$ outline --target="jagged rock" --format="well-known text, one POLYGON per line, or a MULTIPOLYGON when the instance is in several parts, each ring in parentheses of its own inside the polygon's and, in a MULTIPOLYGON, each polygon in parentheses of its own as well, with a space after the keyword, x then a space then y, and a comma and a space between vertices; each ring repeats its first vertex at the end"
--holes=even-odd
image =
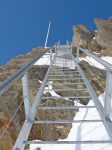
POLYGON ((88 45, 88 49, 92 52, 97 52, 101 53, 102 48, 97 42, 94 38, 88 45))
POLYGON ((89 65, 90 64, 84 61, 81 61, 80 64, 81 67, 84 71, 86 75, 86 76, 90 82, 93 88, 96 92, 96 93, 98 96, 104 92, 105 85, 106 83, 105 84, 106 78, 106 71, 101 69, 99 69, 93 66, 89 65))
POLYGON ((79 46, 84 48, 88 48, 88 43, 90 43, 95 35, 94 32, 88 30, 87 27, 86 27, 83 25, 75 25, 77 26, 73 26, 73 37, 72 44, 73 42, 73 47, 78 47, 79 46))
MULTIPOLYGON (((109 20, 98 19, 98 18, 94 20, 94 21, 96 25, 98 30, 96 31, 91 31, 87 29, 84 25, 79 25, 73 26, 73 41, 72 39, 73 47, 73 53, 76 57, 76 53, 77 49, 76 47, 81 46, 79 47, 85 48, 92 51, 93 52, 97 52, 102 54, 100 55, 111 56, 112 56, 112 41, 111 43, 112 39, 112 18, 107 19, 109 20)), ((81 56, 83 56, 82 54, 81 52, 81 56)))
POLYGON ((98 19, 98 18, 94 20, 95 23, 98 29, 98 31, 96 37, 97 42, 103 47, 106 48, 112 49, 112 19, 105 20, 101 19, 98 19))

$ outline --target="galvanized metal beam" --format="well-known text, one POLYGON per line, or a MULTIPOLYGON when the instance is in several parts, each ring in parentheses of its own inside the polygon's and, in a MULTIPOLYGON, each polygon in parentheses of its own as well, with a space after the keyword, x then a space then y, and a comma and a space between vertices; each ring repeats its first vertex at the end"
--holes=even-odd
POLYGON ((107 131, 109 136, 110 136, 111 139, 112 137, 112 122, 110 120, 104 120, 104 112, 104 109, 95 92, 91 86, 84 73, 80 66, 77 64, 76 63, 78 70, 79 68, 79 71, 81 75, 88 90, 93 100, 94 104, 95 104, 99 114, 101 118, 101 119, 105 121, 104 122, 104 125, 107 131))
POLYGON ((61 71, 59 70, 66 71, 72 71, 70 72, 75 71, 79 71, 75 69, 70 69, 58 68, 53 67, 53 70, 57 71, 55 70, 57 70, 61 71))
POLYGON ((105 95, 104 104, 104 119, 111 120, 112 118, 111 119, 111 115, 112 111, 111 113, 112 107, 111 103, 112 105, 112 73, 108 70, 107 69, 106 83, 105 95))
POLYGON ((49 49, 46 50, 38 55, 30 62, 19 70, 14 74, 12 75, 0 84, 0 95, 1 95, 9 89, 15 82, 16 81, 22 77, 25 73, 26 72, 27 72, 30 67, 38 60, 39 60, 39 58, 43 56, 45 53, 49 51, 49 49))
POLYGON ((97 120, 99 119, 95 120, 57 120, 59 121, 55 120, 40 120, 30 121, 33 122, 35 124, 65 124, 78 123, 91 123, 102 122, 102 120, 97 120))
POLYGON ((51 79, 53 78, 49 78, 48 81, 50 80, 55 81, 59 81, 70 80, 74 81, 75 80, 84 80, 81 78, 68 78, 64 79, 63 77, 62 79, 56 78, 58 79, 55 78, 51 79))
POLYGON ((94 54, 91 53, 86 49, 79 48, 79 49, 89 56, 93 58, 95 60, 100 63, 105 67, 107 68, 105 69, 108 69, 111 73, 112 71, 112 65, 100 58, 94 54))
POLYGON ((79 108, 83 109, 96 108, 96 106, 59 106, 61 107, 57 106, 39 106, 38 109, 51 110, 49 109, 54 110, 66 110, 71 109, 69 110, 74 109, 81 109, 79 108))
POLYGON ((45 84, 48 85, 85 85, 83 82, 71 83, 70 82, 58 83, 49 82, 45 84))
POLYGON ((11 150, 24 150, 25 145, 23 144, 25 140, 26 142, 27 139, 29 134, 33 123, 27 122, 25 121, 20 132, 15 144, 14 145, 13 149, 11 150))
POLYGON ((112 142, 112 140, 87 140, 83 141, 24 141, 24 144, 111 144, 112 142))
POLYGON ((50 74, 49 77, 69 77, 73 76, 71 77, 80 76, 80 74, 76 74, 66 75, 56 75, 58 74, 54 75, 50 74))
MULTIPOLYGON (((24 124, 20 132, 15 144, 13 148, 13 150, 24 150, 25 145, 23 145, 23 143, 26 139, 27 140, 29 134, 32 126, 33 124, 34 123, 30 121, 30 122, 26 120, 24 123, 24 124)), ((46 83, 52 67, 52 64, 49 68, 43 81, 38 92, 32 105, 30 111, 30 120, 34 120, 34 119, 36 115, 38 105, 39 106, 41 99, 46 83)), ((54 58, 53 61, 54 63, 54 58)))
POLYGON ((28 76, 28 72, 26 72, 24 76, 22 78, 22 84, 23 92, 24 106, 25 112, 26 120, 30 120, 30 107, 31 107, 29 95, 29 87, 28 76))
POLYGON ((84 98, 88 99, 86 98, 91 99, 91 96, 59 96, 61 97, 53 96, 47 96, 45 97, 45 96, 40 99, 47 99, 45 98, 49 99, 63 99, 67 98, 71 99, 69 98, 74 99, 86 99, 84 98))
POLYGON ((58 89, 52 88, 54 89, 46 89, 43 91, 56 91, 54 92, 63 91, 87 91, 88 93, 87 89, 71 89, 73 88, 69 89, 71 88, 67 89, 69 88, 62 89, 58 89))

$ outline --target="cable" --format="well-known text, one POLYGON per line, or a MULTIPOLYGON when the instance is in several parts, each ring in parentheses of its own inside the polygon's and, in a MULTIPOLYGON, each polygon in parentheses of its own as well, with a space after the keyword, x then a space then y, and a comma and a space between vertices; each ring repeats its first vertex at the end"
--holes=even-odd
MULTIPOLYGON (((22 100, 18 107, 11 118, 6 126, 3 130, 3 131, 0 136, 0 140, 1 139, 6 131, 9 127, 12 121, 20 108, 24 101, 25 100, 22 100)), ((43 65, 47 65, 48 62, 50 58, 50 55, 46 63, 46 64, 43 65)))
POLYGON ((24 100, 22 100, 22 101, 16 110, 12 117, 9 121, 7 125, 4 129, 1 135, 0 136, 0 140, 10 125, 15 116, 20 108, 24 100))

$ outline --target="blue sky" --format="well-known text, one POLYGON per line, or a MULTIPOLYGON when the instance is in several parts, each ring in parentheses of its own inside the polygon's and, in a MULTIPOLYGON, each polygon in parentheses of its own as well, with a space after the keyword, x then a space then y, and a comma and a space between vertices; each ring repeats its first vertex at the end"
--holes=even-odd
POLYGON ((94 26, 93 19, 96 18, 101 18, 106 19, 112 15, 112 0, 0 0, 0 65, 1 65, 5 63, 12 58, 18 55, 23 54, 31 50, 33 47, 44 46, 45 39, 48 25, 48 22, 51 21, 52 23, 49 39, 48 44, 50 46, 54 44, 59 40, 63 43, 67 40, 71 41, 72 37, 72 26, 76 24, 84 24, 89 27, 87 28, 94 29, 95 29, 95 24, 94 26))

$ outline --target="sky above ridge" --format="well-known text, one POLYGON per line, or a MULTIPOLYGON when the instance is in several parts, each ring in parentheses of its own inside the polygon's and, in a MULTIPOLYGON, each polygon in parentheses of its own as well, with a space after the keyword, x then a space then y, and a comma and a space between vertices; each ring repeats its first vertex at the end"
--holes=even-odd
POLYGON ((54 45, 59 39, 63 44, 67 40, 71 41, 72 39, 72 26, 76 24, 84 24, 90 29, 95 29, 95 24, 94 26, 93 19, 96 18, 101 18, 106 19, 111 16, 112 16, 112 0, 0 0, 0 65, 2 65, 8 61, 12 58, 19 55, 24 54, 32 49, 33 47, 44 46, 45 39, 49 21, 51 21, 52 22, 51 29, 48 42, 48 46, 54 45))

